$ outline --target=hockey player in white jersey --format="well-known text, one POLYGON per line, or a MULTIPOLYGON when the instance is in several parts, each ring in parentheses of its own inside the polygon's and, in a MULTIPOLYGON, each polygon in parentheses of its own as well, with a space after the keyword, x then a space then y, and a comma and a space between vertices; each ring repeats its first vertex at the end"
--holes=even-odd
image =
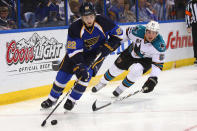
POLYGON ((111 68, 109 68, 100 81, 96 86, 92 88, 92 92, 96 92, 103 88, 110 81, 117 76, 122 73, 126 70, 130 70, 130 71, 119 86, 113 91, 113 95, 117 97, 126 89, 133 85, 136 81, 136 80, 150 69, 152 68, 152 70, 148 79, 144 84, 142 88, 144 89, 142 93, 147 93, 153 91, 154 87, 157 85, 158 81, 158 76, 160 73, 163 67, 165 55, 166 46, 164 41, 162 37, 159 33, 159 23, 155 21, 151 21, 145 26, 140 25, 133 27, 129 27, 126 31, 126 35, 123 41, 123 42, 129 40, 129 38, 132 42, 132 43, 127 49, 123 51, 113 64, 111 68))

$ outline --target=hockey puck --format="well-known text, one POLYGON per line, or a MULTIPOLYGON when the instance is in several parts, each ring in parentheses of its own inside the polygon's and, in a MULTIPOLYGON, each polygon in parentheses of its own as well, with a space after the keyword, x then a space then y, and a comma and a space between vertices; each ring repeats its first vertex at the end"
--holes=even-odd
POLYGON ((57 124, 57 120, 52 120, 51 123, 51 125, 56 125, 57 124))

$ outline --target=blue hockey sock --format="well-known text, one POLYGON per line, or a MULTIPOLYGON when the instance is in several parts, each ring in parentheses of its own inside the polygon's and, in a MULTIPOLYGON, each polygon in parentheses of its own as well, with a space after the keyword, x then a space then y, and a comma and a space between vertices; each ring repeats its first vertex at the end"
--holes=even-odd
POLYGON ((49 97, 53 97, 50 99, 58 99, 61 95, 66 85, 71 78, 72 76, 72 74, 67 73, 61 70, 59 70, 57 74, 55 82, 54 81, 53 86, 51 90, 50 95, 49 97))
POLYGON ((81 96, 82 96, 85 91, 87 87, 87 86, 82 85, 78 83, 77 82, 73 89, 70 95, 70 97, 71 97, 75 100, 79 100, 81 96))

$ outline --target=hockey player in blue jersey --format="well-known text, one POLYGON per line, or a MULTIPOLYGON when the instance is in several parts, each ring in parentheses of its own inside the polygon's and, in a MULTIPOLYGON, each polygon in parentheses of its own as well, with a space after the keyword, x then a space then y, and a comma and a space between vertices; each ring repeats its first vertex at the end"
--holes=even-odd
POLYGON ((127 28, 125 37, 123 41, 128 41, 129 39, 133 42, 132 43, 127 49, 123 51, 112 66, 104 75, 96 86, 92 88, 92 92, 96 92, 103 88, 107 83, 120 74, 124 71, 129 69, 130 71, 119 86, 113 91, 113 95, 117 97, 126 89, 133 85, 136 81, 136 80, 150 69, 152 69, 150 75, 148 79, 144 84, 142 88, 144 89, 143 92, 146 93, 151 92, 157 84, 158 82, 158 76, 161 71, 163 67, 165 55, 165 52, 166 48, 165 43, 162 37, 159 33, 159 26, 158 22, 154 21, 150 21, 146 26, 139 25, 135 27, 131 27, 127 28))
POLYGON ((95 76, 103 61, 107 55, 118 48, 123 37, 123 32, 121 28, 109 19, 103 16, 96 14, 94 5, 90 2, 86 2, 81 5, 79 10, 82 17, 71 24, 68 30, 68 34, 66 47, 67 51, 65 56, 61 63, 60 68, 58 72, 52 88, 47 100, 41 103, 41 108, 48 108, 53 106, 61 95, 66 85, 73 75, 75 74, 77 78, 76 82, 64 105, 64 109, 70 110, 73 108, 77 100, 79 100, 82 95, 85 91, 92 76, 95 76), (99 53, 100 57, 95 61, 99 53))

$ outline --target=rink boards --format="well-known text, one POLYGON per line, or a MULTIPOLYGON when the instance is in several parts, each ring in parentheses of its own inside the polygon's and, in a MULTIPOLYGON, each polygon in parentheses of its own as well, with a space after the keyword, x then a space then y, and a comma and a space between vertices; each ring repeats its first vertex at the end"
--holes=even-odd
MULTIPOLYGON (((1 72, 0 79, 0 105, 3 105, 26 100, 40 97, 48 95, 57 72, 52 70, 56 61, 61 61, 65 54, 65 46, 67 38, 67 29, 60 29, 58 30, 38 31, 24 32, 4 34, 0 34, 1 38, 1 42, 0 46, 1 50, 0 55, 1 60, 0 65, 1 72)), ((193 44, 191 35, 186 32, 186 26, 184 22, 178 22, 174 23, 160 23, 160 31, 166 43, 167 48, 166 57, 166 61, 164 65, 164 70, 185 66, 193 64, 194 59, 193 56, 193 44)), ((107 57, 97 76, 91 80, 89 87, 90 87, 97 83, 99 79, 106 70, 111 66, 118 55, 116 54, 127 48, 126 47, 130 44, 130 41, 122 44, 117 50, 107 57)), ((76 77, 73 77, 73 80, 67 84, 65 91, 68 91, 72 86, 76 77)), ((115 80, 119 80, 123 78, 128 72, 124 72, 122 75, 118 76, 115 80)), ((123 28, 124 32, 129 25, 120 26, 123 28)))

